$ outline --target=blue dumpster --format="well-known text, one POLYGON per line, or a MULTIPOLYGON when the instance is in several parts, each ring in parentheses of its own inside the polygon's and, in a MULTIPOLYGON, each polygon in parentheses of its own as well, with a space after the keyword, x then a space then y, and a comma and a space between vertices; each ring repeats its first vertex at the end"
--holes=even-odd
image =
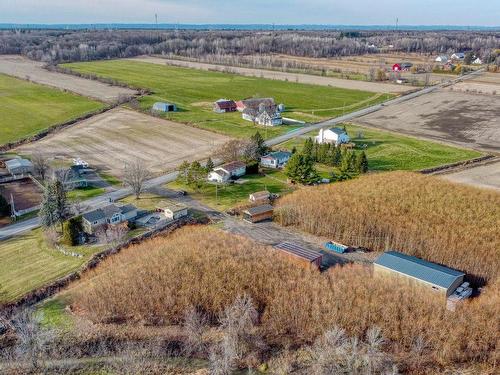
POLYGON ((348 248, 349 247, 344 245, 332 241, 325 243, 325 245, 324 245, 327 250, 330 250, 339 253, 345 253, 347 250, 348 248))

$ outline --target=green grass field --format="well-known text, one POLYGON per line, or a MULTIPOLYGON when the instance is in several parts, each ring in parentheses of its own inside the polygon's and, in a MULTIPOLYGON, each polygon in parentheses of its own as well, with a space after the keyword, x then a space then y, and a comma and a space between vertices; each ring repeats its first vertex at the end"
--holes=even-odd
POLYGON ((249 194, 259 191, 267 190, 273 193, 283 194, 292 190, 292 187, 286 183, 286 178, 281 171, 271 170, 265 170, 266 175, 247 175, 240 178, 241 184, 219 185, 218 189, 217 200, 216 197, 216 185, 207 183, 199 191, 195 191, 191 188, 177 181, 167 185, 168 188, 186 190, 193 198, 202 202, 208 206, 218 210, 226 210, 241 204, 248 203, 249 194))
MULTIPOLYGON (((365 151, 368 158, 370 170, 377 171, 406 170, 417 170, 434 167, 441 165, 470 159, 481 156, 481 153, 473 150, 444 145, 439 143, 409 137, 390 132, 376 130, 351 124, 347 124, 346 129, 353 142, 357 145, 356 149, 361 150, 363 145, 367 145, 365 151), (362 133, 362 138, 357 137, 362 133)), ((305 138, 296 138, 280 145, 281 148, 291 149, 295 146, 299 150, 302 148, 305 138)), ((314 131, 307 135, 312 137, 317 136, 318 132, 314 131)))
POLYGON ((92 186, 89 186, 85 187, 79 188, 69 191, 67 194, 68 199, 72 201, 83 200, 89 199, 100 195, 104 194, 106 190, 104 188, 100 188, 92 186))
MULTIPOLYGON (((241 119, 241 113, 216 114, 212 112, 212 103, 221 98, 237 100, 249 97, 274 97, 277 103, 284 103, 287 109, 283 116, 310 122, 314 122, 346 113, 389 99, 389 95, 330 87, 302 84, 290 82, 264 79, 217 72, 210 72, 192 69, 125 60, 113 60, 82 63, 63 64, 63 66, 81 73, 99 75, 138 87, 150 89, 154 94, 140 99, 141 108, 148 111, 156 101, 166 101, 174 103, 179 107, 179 112, 165 115, 166 118, 237 137, 248 137, 256 131, 256 127, 250 122, 241 119)), ((259 127, 268 138, 295 129, 294 125, 265 129, 259 127)))
POLYGON ((34 135, 50 127, 79 117, 87 113, 96 111, 104 107, 102 103, 73 94, 63 92, 59 90, 17 79, 0 73, 0 145, 26 138, 34 135))
POLYGON ((75 247, 70 250, 82 254, 82 258, 67 256, 47 245, 43 237, 42 230, 38 229, 15 238, 0 242, 0 303, 14 300, 22 296, 32 290, 38 288, 71 272, 77 269, 89 259, 92 254, 102 250, 102 247, 75 247))

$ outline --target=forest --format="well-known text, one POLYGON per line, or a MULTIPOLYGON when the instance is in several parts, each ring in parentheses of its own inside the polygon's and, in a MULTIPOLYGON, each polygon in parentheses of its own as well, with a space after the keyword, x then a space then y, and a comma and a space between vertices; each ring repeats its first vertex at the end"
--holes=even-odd
POLYGON ((430 54, 452 53, 458 51, 472 51, 488 63, 500 64, 500 59, 494 51, 500 46, 500 33, 491 31, 363 31, 348 33, 337 31, 292 31, 190 30, 110 30, 0 30, 0 54, 22 54, 32 59, 52 63, 95 60, 130 57, 147 54, 173 55, 198 59, 212 56, 211 60, 217 61, 216 56, 244 56, 274 54, 319 58, 323 57, 332 58, 350 55, 375 54, 389 47, 391 52, 398 52, 430 54))

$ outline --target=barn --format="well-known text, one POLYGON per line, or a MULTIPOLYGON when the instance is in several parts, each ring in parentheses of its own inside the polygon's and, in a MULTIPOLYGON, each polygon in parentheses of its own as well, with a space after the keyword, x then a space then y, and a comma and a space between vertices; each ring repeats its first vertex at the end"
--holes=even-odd
POLYGON ((398 72, 402 70, 402 68, 400 64, 398 63, 394 64, 392 67, 392 71, 398 72))
POLYGON ((218 99, 213 105, 213 112, 218 113, 235 112, 237 109, 236 103, 232 100, 222 99, 218 99))
POLYGON ((394 251, 388 251, 379 256, 374 263, 374 275, 392 275, 408 279, 410 282, 419 284, 446 297, 450 296, 463 282, 465 274, 459 271, 427 261, 419 258, 394 251))
POLYGON ((153 106, 153 111, 160 112, 175 112, 178 110, 177 109, 176 105, 171 103, 165 102, 155 102, 153 106))
POLYGON ((284 242, 275 246, 275 249, 279 250, 287 255, 293 259, 306 266, 311 266, 318 269, 321 267, 323 256, 322 254, 313 250, 308 249, 293 243, 288 242, 284 242))

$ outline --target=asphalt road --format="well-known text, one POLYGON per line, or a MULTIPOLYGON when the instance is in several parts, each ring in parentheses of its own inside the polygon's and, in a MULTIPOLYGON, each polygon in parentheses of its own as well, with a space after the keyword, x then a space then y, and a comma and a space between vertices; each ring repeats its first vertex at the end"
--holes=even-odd
MULTIPOLYGON (((401 96, 381 104, 374 105, 345 115, 303 127, 280 136, 267 140, 265 145, 273 146, 302 135, 321 128, 335 125, 379 110, 384 107, 400 103, 435 91, 442 87, 468 79, 472 78, 483 73, 484 69, 482 69, 467 75, 459 77, 449 82, 425 88, 412 93, 401 96)), ((109 202, 121 199, 132 194, 131 188, 123 188, 82 202, 83 213, 104 205, 109 202)), ((39 218, 32 218, 4 227, 0 229, 0 241, 8 238, 36 228, 40 226, 39 218)), ((145 190, 174 181, 177 178, 178 172, 171 172, 164 175, 148 180, 145 184, 145 190)))

